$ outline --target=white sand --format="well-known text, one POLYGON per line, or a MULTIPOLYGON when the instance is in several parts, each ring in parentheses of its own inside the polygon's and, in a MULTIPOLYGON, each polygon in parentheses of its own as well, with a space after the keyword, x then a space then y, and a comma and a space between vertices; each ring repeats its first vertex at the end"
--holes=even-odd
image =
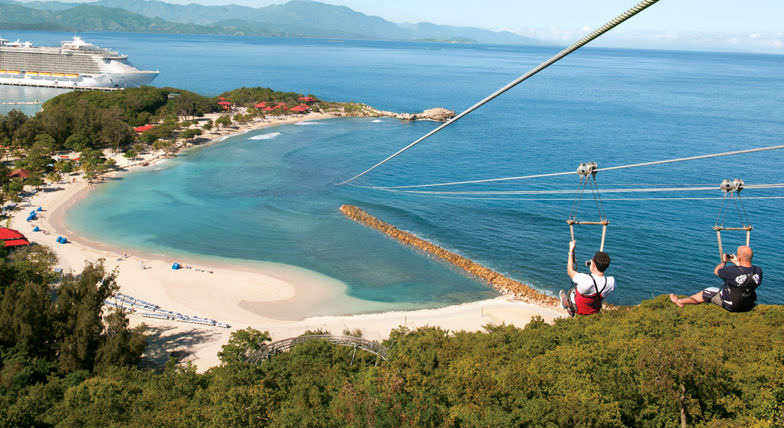
MULTIPOLYGON (((173 321, 144 318, 137 313, 128 315, 132 325, 147 324, 152 335, 146 356, 162 363, 172 351, 184 356, 202 371, 219 363, 217 353, 233 331, 249 327, 270 332, 273 341, 301 334, 307 330, 320 329, 339 335, 345 330, 361 330, 365 338, 381 340, 387 337, 390 331, 401 326, 409 327, 436 326, 453 331, 480 331, 484 325, 504 323, 522 327, 534 316, 540 316, 549 322, 566 314, 563 310, 523 302, 504 297, 435 309, 387 312, 347 316, 327 316, 302 318, 337 299, 351 307, 352 299, 344 295, 345 285, 333 279, 298 267, 269 263, 261 263, 240 266, 229 261, 220 263, 135 253, 82 238, 69 230, 64 220, 64 212, 92 188, 80 177, 68 177, 67 183, 52 185, 30 198, 12 218, 10 227, 19 230, 32 241, 53 248, 64 271, 81 271, 86 262, 103 258, 108 269, 118 268, 117 283, 123 293, 180 313, 205 317, 230 324, 231 328, 207 327, 173 321), (40 206, 44 209, 37 221, 25 222, 28 212, 40 206), (173 260, 192 269, 171 270, 173 260), (70 243, 63 245, 55 242, 59 235, 68 237, 70 243), (32 232, 35 224, 46 232, 32 232)), ((333 117, 325 114, 309 114, 280 120, 252 122, 232 131, 231 135, 270 126, 333 117)), ((118 165, 130 169, 158 162, 159 154, 146 154, 142 159, 133 162, 117 156, 118 165)), ((228 131, 205 134, 207 138, 217 138, 228 131)))

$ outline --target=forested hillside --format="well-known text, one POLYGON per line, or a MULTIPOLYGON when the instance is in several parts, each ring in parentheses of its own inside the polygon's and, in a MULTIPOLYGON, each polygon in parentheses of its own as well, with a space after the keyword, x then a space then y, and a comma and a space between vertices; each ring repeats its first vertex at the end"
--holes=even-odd
POLYGON ((313 340, 259 364, 246 364, 248 354, 269 339, 265 332, 238 330, 220 354, 222 364, 202 374, 173 360, 162 370, 138 369, 141 332, 128 330, 124 314, 102 311, 100 301, 116 290, 112 276, 99 264, 88 266, 80 276, 68 276, 59 281, 51 271, 51 256, 45 251, 18 252, 0 264, 0 426, 230 427, 291 426, 475 427, 524 426, 602 427, 679 426, 782 426, 784 422, 784 309, 763 304, 749 313, 733 314, 711 305, 678 309, 664 295, 635 307, 608 311, 596 316, 557 320, 553 326, 536 319, 525 328, 493 327, 482 333, 449 332, 434 328, 395 331, 385 343, 391 352, 388 362, 360 350, 352 359, 352 349, 313 340))

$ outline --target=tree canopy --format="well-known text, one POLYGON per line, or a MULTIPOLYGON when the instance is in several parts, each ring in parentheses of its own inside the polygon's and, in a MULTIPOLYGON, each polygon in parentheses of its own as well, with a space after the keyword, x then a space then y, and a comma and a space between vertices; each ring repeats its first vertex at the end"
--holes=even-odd
POLYGON ((81 274, 58 278, 51 270, 53 255, 44 249, 17 252, 0 262, 0 384, 0 426, 232 426, 386 426, 391 427, 604 426, 783 426, 784 414, 784 309, 763 304, 748 313, 730 313, 712 305, 678 308, 665 296, 592 316, 556 320, 552 325, 537 317, 522 329, 509 326, 486 327, 484 332, 450 332, 438 328, 396 329, 384 343, 390 350, 388 362, 369 353, 316 340, 306 342, 259 364, 246 363, 251 352, 270 340, 268 333, 252 329, 237 330, 220 352, 221 364, 203 373, 173 360, 159 370, 138 368, 143 342, 140 332, 128 329, 126 316, 116 311, 101 315, 102 301, 115 290, 114 273, 106 271, 101 262, 89 264, 81 274))

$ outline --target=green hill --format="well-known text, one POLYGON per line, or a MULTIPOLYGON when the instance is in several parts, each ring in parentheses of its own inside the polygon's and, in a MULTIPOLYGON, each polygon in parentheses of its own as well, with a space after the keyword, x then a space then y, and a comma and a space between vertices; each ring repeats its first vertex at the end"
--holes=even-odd
MULTIPOLYGON (((148 18, 125 10, 89 5, 82 5, 62 10, 39 10, 17 5, 3 5, 0 9, 0 21, 18 26, 24 24, 27 28, 46 29, 53 27, 66 28, 72 31, 101 31, 134 32, 187 33, 221 33, 222 29, 188 24, 177 24, 168 22, 158 18, 148 18)), ((4 24, 2 28, 9 28, 4 24)))
POLYGON ((103 0, 81 5, 51 1, 20 3, 7 0, 7 4, 0 8, 0 16, 6 15, 4 9, 9 9, 8 17, 1 17, 0 22, 10 23, 39 24, 42 28, 56 24, 62 27, 82 31, 111 31, 251 35, 390 40, 429 40, 509 44, 544 44, 539 41, 506 32, 496 32, 475 28, 444 26, 426 23, 401 25, 387 21, 382 18, 363 14, 346 7, 305 0, 292 0, 287 3, 258 8, 233 5, 223 6, 206 6, 197 4, 177 5, 154 0, 103 0), (9 16, 13 8, 13 19, 9 16))

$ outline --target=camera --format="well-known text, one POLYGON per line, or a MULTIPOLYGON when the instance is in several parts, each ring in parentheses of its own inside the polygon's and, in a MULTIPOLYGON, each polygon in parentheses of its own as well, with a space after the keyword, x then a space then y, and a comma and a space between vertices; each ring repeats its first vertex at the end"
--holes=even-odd
POLYGON ((592 263, 592 259, 588 259, 590 260, 585 261, 585 265, 586 267, 590 267, 592 263))
POLYGON ((735 259, 735 255, 733 254, 725 254, 725 261, 729 261, 735 259))

